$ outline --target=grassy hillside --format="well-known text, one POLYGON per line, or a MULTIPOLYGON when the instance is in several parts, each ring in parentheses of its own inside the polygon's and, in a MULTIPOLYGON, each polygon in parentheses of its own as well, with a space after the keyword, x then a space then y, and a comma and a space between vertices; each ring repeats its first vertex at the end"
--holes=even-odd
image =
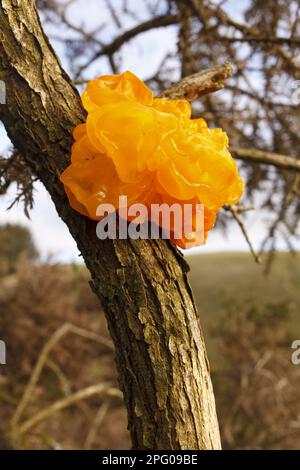
POLYGON ((234 252, 230 253, 196 254, 188 256, 187 260, 191 266, 190 280, 195 298, 202 318, 202 322, 205 330, 212 325, 229 309, 238 308, 246 303, 250 303, 258 307, 282 302, 288 305, 293 310, 292 320, 300 335, 300 269, 299 256, 286 253, 278 253, 269 275, 265 277, 262 265, 257 265, 250 254, 234 252))

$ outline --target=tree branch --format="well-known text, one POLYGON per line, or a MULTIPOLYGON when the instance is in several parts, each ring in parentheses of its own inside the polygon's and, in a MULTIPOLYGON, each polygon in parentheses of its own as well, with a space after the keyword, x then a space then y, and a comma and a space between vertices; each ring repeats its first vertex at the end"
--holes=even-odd
POLYGON ((235 147, 230 148, 230 150, 233 155, 236 159, 247 161, 252 163, 256 163, 270 165, 283 169, 298 172, 300 172, 300 161, 292 157, 265 151, 254 149, 246 149, 235 147))
POLYGON ((220 41, 224 41, 232 43, 237 42, 250 42, 265 43, 269 43, 281 45, 284 44, 288 45, 299 46, 300 44, 300 37, 289 37, 255 36, 251 36, 247 35, 240 37, 232 37, 226 36, 222 35, 224 36, 215 36, 215 39, 220 41))
POLYGON ((0 0, 0 61, 1 79, 5 80, 7 91, 6 105, 0 105, 0 116, 13 143, 21 152, 27 163, 44 184, 50 194, 58 212, 67 225, 80 250, 92 277, 91 286, 101 301, 116 350, 116 359, 119 375, 119 380, 127 408, 133 447, 143 449, 220 449, 220 440, 214 398, 202 332, 187 276, 188 267, 181 254, 165 240, 99 240, 96 235, 96 224, 71 209, 59 178, 61 172, 69 163, 73 127, 86 118, 79 95, 60 65, 42 29, 36 12, 34 0, 0 0))
POLYGON ((216 66, 186 77, 183 80, 164 91, 161 95, 161 97, 176 99, 183 98, 192 101, 206 94, 214 92, 224 88, 224 81, 232 75, 232 65, 228 62, 224 62, 224 64, 216 66))

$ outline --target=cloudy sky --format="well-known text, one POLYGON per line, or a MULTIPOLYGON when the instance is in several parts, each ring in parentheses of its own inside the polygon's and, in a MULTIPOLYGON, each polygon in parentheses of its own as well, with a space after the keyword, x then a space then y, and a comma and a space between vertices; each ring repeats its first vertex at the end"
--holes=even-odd
MULTIPOLYGON (((26 218, 23 212, 22 205, 17 206, 8 211, 6 209, 15 196, 16 187, 11 187, 7 195, 0 197, 0 223, 15 222, 28 226, 32 232, 36 243, 43 257, 47 257, 51 253, 57 261, 66 262, 80 260, 78 251, 75 244, 66 227, 59 218, 49 197, 43 186, 39 182, 36 186, 35 195, 35 205, 30 215, 30 221, 26 218)), ((122 70, 129 69, 144 79, 151 77, 167 51, 176 47, 176 30, 174 26, 144 33, 135 41, 123 47, 122 52, 122 70)), ((236 225, 232 223, 226 237, 218 229, 214 229, 210 235, 206 246, 196 249, 203 252, 244 250, 248 249, 240 230, 236 225)), ((71 12, 73 23, 87 23, 92 30, 97 23, 97 8, 93 13, 93 9, 97 3, 93 0, 84 0, 83 5, 71 12)), ((260 213, 253 211, 247 220, 247 224, 251 238, 255 246, 258 247, 265 234, 264 216, 260 213)), ((100 75, 108 71, 105 59, 97 63, 88 71, 91 76, 100 75)), ((0 123, 0 152, 6 152, 9 145, 9 141, 2 125, 0 123)), ((60 42, 54 42, 54 46, 64 66, 68 67, 63 56, 60 42)), ((242 2, 235 0, 228 3, 234 8, 238 19, 242 2)), ((115 34, 107 28, 107 40, 115 34)), ((101 18, 105 21, 106 11, 101 11, 101 18)), ((137 8, 141 8, 142 2, 137 2, 137 8)), ((132 25, 125 24, 125 29, 132 25)), ((248 2, 244 1, 243 6, 248 2)), ((48 33, 52 31, 48 29, 48 33)))

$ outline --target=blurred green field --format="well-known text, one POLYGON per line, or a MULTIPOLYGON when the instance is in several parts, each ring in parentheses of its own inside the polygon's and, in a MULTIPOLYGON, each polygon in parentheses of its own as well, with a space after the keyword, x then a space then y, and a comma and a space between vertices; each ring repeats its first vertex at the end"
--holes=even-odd
POLYGON ((292 326, 300 332, 300 271, 299 254, 278 253, 272 266, 270 274, 266 276, 262 265, 257 265, 250 254, 245 252, 230 252, 226 253, 196 254, 185 257, 191 268, 190 281, 202 320, 204 331, 213 326, 228 309, 241 307, 247 303, 260 307, 281 302, 288 304, 293 313, 291 317, 292 326))

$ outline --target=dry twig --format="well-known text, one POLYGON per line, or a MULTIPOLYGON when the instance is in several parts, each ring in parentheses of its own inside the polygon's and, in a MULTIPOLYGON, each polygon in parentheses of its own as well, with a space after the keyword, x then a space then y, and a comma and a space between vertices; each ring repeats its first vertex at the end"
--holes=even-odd
POLYGON ((99 428, 105 417, 109 409, 110 403, 108 399, 107 401, 103 402, 98 411, 96 415, 93 423, 89 431, 84 444, 84 449, 87 449, 86 450, 91 448, 94 441, 97 433, 97 429, 99 428))
POLYGON ((73 333, 88 339, 96 341, 108 348, 113 349, 112 343, 106 338, 76 326, 69 323, 66 323, 56 330, 44 346, 41 352, 35 367, 32 373, 29 381, 25 389, 21 399, 11 420, 11 426, 13 430, 17 427, 21 417, 27 405, 30 401, 32 397, 34 389, 38 381, 44 366, 47 361, 49 353, 58 342, 68 333, 73 333))
POLYGON ((234 219, 238 224, 242 232, 251 252, 256 263, 261 264, 261 260, 259 256, 256 252, 251 241, 244 224, 239 214, 241 211, 239 211, 238 206, 230 205, 226 205, 223 209, 231 213, 234 219))
POLYGON ((94 395, 103 395, 111 397, 115 397, 121 399, 123 398, 122 392, 118 389, 113 387, 113 385, 109 383, 102 383, 87 387, 74 393, 66 398, 58 400, 35 415, 31 418, 27 420, 15 430, 17 436, 25 433, 38 424, 48 418, 56 412, 64 409, 80 401, 85 400, 90 397, 94 395))

